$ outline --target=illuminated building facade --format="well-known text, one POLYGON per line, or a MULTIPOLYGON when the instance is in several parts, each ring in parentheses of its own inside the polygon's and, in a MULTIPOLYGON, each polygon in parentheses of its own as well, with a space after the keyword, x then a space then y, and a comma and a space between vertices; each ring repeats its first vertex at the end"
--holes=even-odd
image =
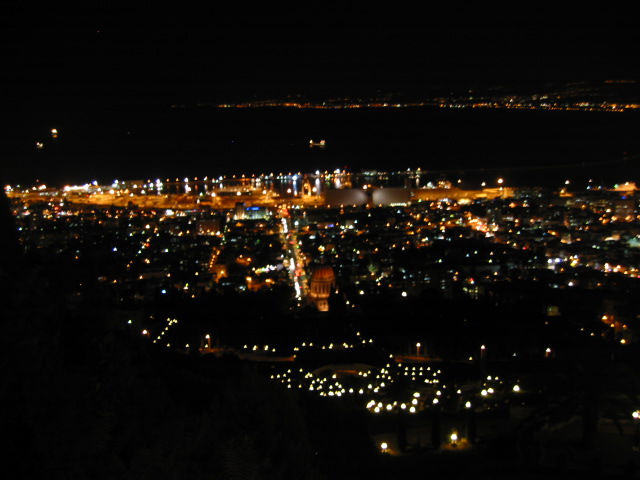
POLYGON ((335 274, 332 267, 328 265, 322 265, 315 268, 311 276, 310 285, 310 298, 320 312, 325 312, 329 311, 329 298, 335 286, 335 274))

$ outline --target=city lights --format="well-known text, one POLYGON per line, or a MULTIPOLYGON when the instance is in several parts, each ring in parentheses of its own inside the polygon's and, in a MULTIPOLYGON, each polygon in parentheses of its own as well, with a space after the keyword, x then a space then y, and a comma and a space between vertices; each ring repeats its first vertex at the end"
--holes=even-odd
MULTIPOLYGON (((496 181, 500 188, 463 192, 444 182, 413 190, 410 200, 396 203, 393 188, 380 188, 370 174, 365 179, 341 170, 323 174, 332 185, 338 177, 343 190, 386 190, 391 199, 385 204, 326 204, 325 191, 311 192, 304 173, 281 175, 279 192, 263 177, 245 175, 208 181, 206 195, 201 195, 207 180, 187 179, 162 182, 117 180, 107 187, 94 181, 57 190, 40 182, 30 187, 5 186, 26 244, 31 249, 48 248, 52 225, 68 229, 72 257, 78 262, 91 257, 92 249, 70 241, 88 237, 114 268, 99 272, 97 282, 123 304, 167 302, 182 306, 169 316, 128 318, 123 322, 150 341, 147 345, 184 355, 227 356, 269 365, 269 378, 283 389, 325 402, 347 402, 382 421, 404 416, 411 422, 442 411, 461 421, 507 411, 512 402, 527 410, 530 392, 546 389, 521 377, 520 362, 553 362, 567 353, 541 341, 539 332, 562 326, 566 335, 615 343, 621 352, 635 343, 634 323, 610 303, 594 311, 589 323, 579 319, 565 320, 572 310, 562 295, 549 295, 544 302, 526 297, 529 284, 549 292, 607 291, 618 287, 610 280, 634 282, 640 275, 635 250, 612 257, 611 242, 632 242, 633 222, 617 224, 615 232, 610 229, 619 194, 614 192, 607 202, 574 205, 575 197, 555 196, 530 209, 536 198, 519 198, 500 176, 496 181), (507 333, 515 324, 506 312, 526 299, 540 302, 536 308, 521 310, 530 331, 519 340, 517 356, 507 333), (199 310, 202 319, 195 322, 189 308, 232 297, 238 302, 223 312, 199 310), (243 321, 278 329, 282 318, 292 322, 277 335, 255 334, 243 321), (493 361, 505 362, 507 374, 491 372, 493 361), (457 376, 466 368, 483 373, 476 377, 457 376), (261 297, 278 299, 259 307, 252 304, 261 297), (338 318, 344 318, 344 328, 327 327, 338 318), (502 315, 486 315, 485 302, 502 315), (236 318, 241 328, 225 324, 227 318, 236 318), (591 225, 579 223, 589 210, 591 225), (376 359, 381 350, 386 363, 378 364, 376 359), (556 204, 569 197, 563 211, 556 204), (482 327, 493 326, 491 337, 482 327), (453 339, 467 338, 463 346, 453 339), (394 333, 397 324, 405 333, 394 333)), ((450 434, 448 446, 467 447, 456 430, 450 434)), ((419 171, 402 171, 408 180, 419 171)), ((640 419, 636 410, 629 421, 640 419)))

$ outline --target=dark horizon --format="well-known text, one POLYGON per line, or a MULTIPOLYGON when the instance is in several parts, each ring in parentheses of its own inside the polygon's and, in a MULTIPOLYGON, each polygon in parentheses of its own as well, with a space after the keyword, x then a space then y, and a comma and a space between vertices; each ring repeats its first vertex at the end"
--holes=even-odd
POLYGON ((579 9, 561 5, 523 4, 501 9, 457 2, 447 5, 424 7, 401 5, 391 8, 324 7, 308 12, 227 7, 201 10, 158 4, 146 8, 116 2, 105 6, 95 5, 80 9, 62 5, 35 10, 17 5, 8 7, 6 18, 10 105, 18 110, 42 107, 54 111, 85 104, 120 102, 134 107, 178 103, 192 103, 295 93, 326 95, 380 90, 421 92, 434 86, 517 85, 525 83, 558 82, 620 78, 640 79, 637 61, 638 36, 631 12, 607 10, 583 4, 579 9))
MULTIPOLYGON (((11 139, 8 160, 2 166, 4 181, 9 184, 42 182, 62 185, 100 180, 106 183, 118 178, 138 179, 268 173, 273 172, 332 170, 336 168, 394 170, 419 167, 428 171, 473 171, 476 178, 480 169, 502 169, 504 175, 527 168, 560 165, 592 166, 588 171, 574 169, 573 175, 592 175, 617 182, 634 180, 638 173, 632 164, 613 164, 614 169, 598 167, 601 162, 615 162, 640 152, 636 135, 640 117, 636 112, 578 112, 442 109, 425 107, 397 109, 311 110, 268 108, 263 109, 167 108, 141 113, 70 115, 34 124, 24 123, 22 134, 11 139), (325 149, 309 149, 309 139, 328 141, 325 149), (59 130, 58 139, 51 138, 51 128, 59 130), (36 149, 35 141, 43 142, 43 150, 36 149)), ((519 175, 531 182, 541 176, 519 175)))

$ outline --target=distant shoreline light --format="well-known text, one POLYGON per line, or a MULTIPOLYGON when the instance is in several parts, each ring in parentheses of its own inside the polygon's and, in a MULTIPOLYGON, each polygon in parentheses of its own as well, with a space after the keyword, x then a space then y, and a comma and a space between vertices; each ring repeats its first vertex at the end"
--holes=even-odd
POLYGON ((479 109, 502 109, 568 111, 601 112, 621 112, 640 109, 640 103, 615 104, 609 103, 592 104, 583 102, 572 104, 536 104, 501 102, 482 102, 478 103, 456 102, 428 102, 406 103, 379 103, 347 104, 307 103, 296 103, 272 101, 266 102, 230 103, 225 104, 209 105, 218 108, 242 109, 247 108, 251 109, 266 108, 309 109, 337 110, 342 109, 373 109, 396 108, 420 108, 433 107, 438 108, 479 109))

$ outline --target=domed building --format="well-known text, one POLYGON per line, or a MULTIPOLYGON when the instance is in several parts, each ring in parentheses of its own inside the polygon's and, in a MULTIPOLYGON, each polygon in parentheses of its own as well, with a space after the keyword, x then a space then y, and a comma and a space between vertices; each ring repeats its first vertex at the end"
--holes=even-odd
POLYGON ((309 298, 315 305, 319 312, 327 312, 329 309, 329 298, 335 286, 335 274, 333 268, 328 265, 319 265, 313 269, 310 279, 310 293, 309 298))

